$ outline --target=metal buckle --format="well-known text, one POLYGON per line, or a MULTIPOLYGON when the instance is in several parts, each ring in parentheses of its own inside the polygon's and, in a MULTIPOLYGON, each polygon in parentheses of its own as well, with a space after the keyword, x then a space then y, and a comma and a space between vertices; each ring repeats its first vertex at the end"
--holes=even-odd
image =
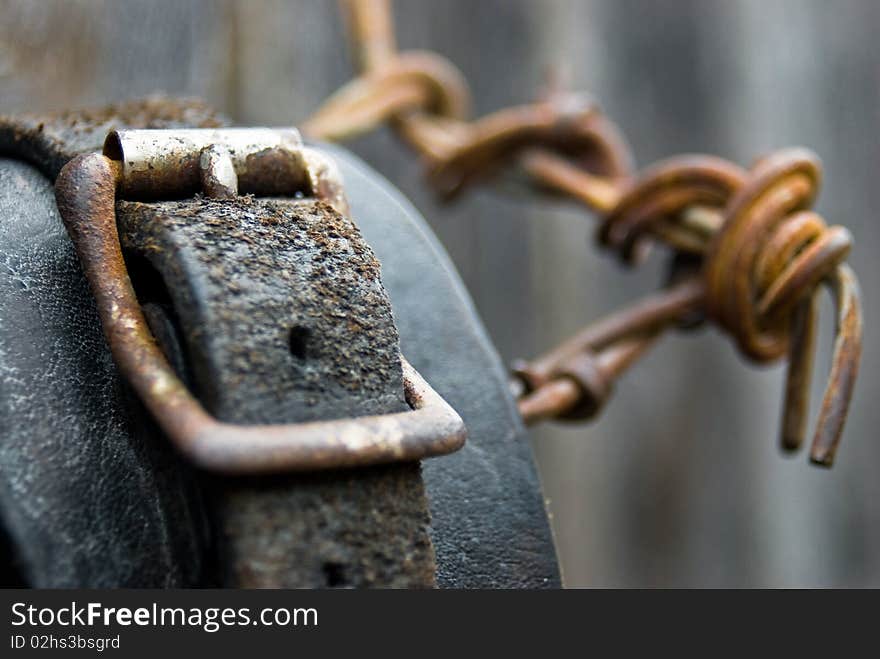
POLYGON ((221 422, 204 409, 178 377, 156 343, 141 310, 126 269, 116 227, 115 199, 183 199, 200 191, 215 198, 234 196, 240 191, 257 195, 290 196, 305 195, 320 198, 347 215, 347 203, 334 162, 303 144, 296 128, 150 130, 115 131, 108 136, 102 152, 77 156, 63 168, 56 182, 56 197, 60 211, 94 295, 105 334, 115 362, 167 436, 199 467, 227 473, 262 473, 286 471, 306 471, 413 460, 455 452, 463 445, 467 433, 462 419, 401 355, 406 399, 412 410, 403 413, 283 425, 239 425, 221 422))

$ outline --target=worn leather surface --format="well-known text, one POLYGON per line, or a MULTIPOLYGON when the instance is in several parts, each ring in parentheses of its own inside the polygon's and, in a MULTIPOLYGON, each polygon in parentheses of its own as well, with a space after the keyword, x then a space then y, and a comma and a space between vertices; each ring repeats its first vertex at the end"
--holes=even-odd
POLYGON ((199 101, 173 101, 156 97, 110 107, 37 116, 0 117, 0 521, 12 561, 3 577, 6 582, 50 587, 177 587, 216 583, 213 547, 200 490, 189 466, 179 459, 117 374, 103 337, 97 312, 71 243, 58 214, 51 182, 63 164, 76 154, 99 149, 108 130, 128 125, 142 127, 217 126, 225 120, 199 101))
MULTIPOLYGON (((57 214, 48 182, 27 165, 0 160, 0 433, 0 512, 4 530, 19 563, 18 575, 34 585, 186 585, 211 582, 217 552, 205 530, 198 492, 192 492, 187 466, 180 464, 149 422, 136 417, 139 406, 126 399, 102 340, 97 317, 57 214)), ((450 263, 420 217, 401 196, 353 156, 333 148, 340 161, 355 220, 383 265, 383 278, 393 304, 404 353, 464 418, 471 432, 467 447, 455 456, 427 461, 423 469, 433 518, 432 536, 437 553, 438 585, 446 587, 534 587, 558 585, 559 580, 550 533, 529 446, 507 391, 503 370, 450 263)), ((327 586, 348 578, 332 557, 319 565, 327 586)), ((278 503, 268 496, 264 513, 278 503)), ((285 533, 284 523, 273 532, 285 533)))
MULTIPOLYGON (((236 423, 286 423, 406 411, 397 332, 377 260, 352 221, 321 201, 243 197, 223 201, 199 197, 180 201, 117 202, 117 223, 139 299, 166 306, 177 332, 192 386, 205 406, 221 420, 236 423)), ((326 473, 239 478, 203 476, 216 522, 224 584, 239 587, 430 587, 434 585, 434 553, 428 533, 429 514, 419 464, 401 464, 326 473)))
POLYGON ((78 109, 53 113, 25 114, 13 116, 0 116, 0 155, 32 163, 47 177, 53 181, 64 164, 75 155, 100 150, 109 131, 126 127, 159 129, 193 127, 207 128, 228 125, 228 120, 202 101, 195 99, 173 99, 158 95, 102 107, 78 109))
POLYGON ((472 302, 452 263, 421 215, 399 191, 350 152, 337 147, 326 146, 340 166, 355 221, 382 264, 382 279, 392 301, 403 353, 441 395, 460 413, 468 428, 468 441, 462 450, 452 455, 423 462, 432 518, 432 536, 437 556, 439 587, 485 587, 518 588, 559 587, 560 577, 551 532, 528 438, 508 389, 506 372, 479 319, 472 302))
POLYGON ((40 172, 22 163, 0 158, 0 520, 11 543, 15 564, 6 574, 6 583, 22 582, 39 587, 166 587, 202 584, 209 552, 198 492, 191 487, 192 475, 126 393, 106 348, 98 316, 72 246, 57 213, 51 184, 40 172))

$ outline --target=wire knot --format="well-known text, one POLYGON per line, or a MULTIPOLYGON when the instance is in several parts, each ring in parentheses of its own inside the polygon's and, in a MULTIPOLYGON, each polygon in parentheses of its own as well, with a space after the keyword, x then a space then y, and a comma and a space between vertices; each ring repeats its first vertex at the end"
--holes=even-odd
POLYGON ((616 204, 604 217, 598 229, 597 238, 600 244, 617 252, 625 263, 630 265, 641 262, 654 238, 660 238, 679 252, 704 254, 711 238, 720 226, 720 211, 727 205, 733 194, 743 186, 747 173, 740 167, 721 158, 705 155, 682 155, 658 162, 624 185, 616 204))
MULTIPOLYGON (((840 439, 857 372, 861 348, 861 315, 857 282, 845 262, 853 241, 845 227, 827 225, 812 209, 821 179, 818 157, 805 149, 786 149, 761 159, 748 171, 724 159, 702 155, 679 156, 660 162, 619 185, 616 198, 605 209, 597 240, 617 252, 626 263, 638 262, 656 238, 673 247, 676 257, 696 264, 693 272, 665 290, 591 326, 546 355, 514 370, 527 391, 519 406, 525 419, 585 417, 599 410, 615 379, 666 328, 703 313, 734 337, 741 351, 756 362, 770 362, 788 355, 788 364, 782 430, 782 446, 790 451, 802 446, 806 428, 815 339, 819 285, 824 283, 830 287, 838 314, 834 353, 811 452, 813 463, 830 466, 840 439), (586 370, 572 366, 599 366, 586 370)), ((561 190, 593 182, 550 164, 543 168, 561 190)))
POLYGON ((409 134, 419 149, 428 156, 429 176, 440 193, 447 197, 455 196, 469 184, 494 177, 502 170, 524 164, 527 168, 531 157, 553 157, 562 159, 593 175, 614 180, 627 176, 632 166, 629 150, 614 124, 609 121, 590 98, 581 94, 564 94, 530 104, 503 109, 456 128, 451 133, 451 138, 434 146, 426 143, 425 135, 409 134))
POLYGON ((804 149, 790 149, 777 152, 759 161, 750 173, 747 181, 732 198, 725 211, 723 224, 709 247, 705 262, 706 304, 709 315, 733 336, 744 353, 758 362, 772 361, 784 355, 788 347, 794 309, 800 303, 814 294, 819 283, 834 273, 849 253, 852 241, 849 231, 841 226, 828 227, 821 217, 810 209, 818 192, 821 175, 820 163, 814 154, 804 149))
POLYGON ((470 93, 463 75, 449 60, 431 52, 413 51, 394 55, 343 86, 327 99, 318 111, 300 127, 305 133, 321 139, 339 141, 370 131, 383 122, 420 112, 441 119, 452 121, 462 120, 468 113, 470 104, 470 93))
POLYGON ((538 187, 579 201, 602 217, 598 241, 617 252, 628 265, 640 261, 653 239, 673 248, 674 279, 664 289, 589 326, 537 360, 517 365, 513 384, 521 414, 527 422, 548 418, 578 419, 596 415, 611 392, 614 381, 670 327, 689 327, 708 317, 733 336, 742 352, 757 362, 770 362, 789 354, 781 443, 789 450, 801 445, 805 431, 814 348, 819 284, 826 284, 834 299, 837 324, 833 357, 811 453, 813 463, 831 465, 854 389, 861 349, 862 323, 857 279, 844 261, 853 242, 846 228, 828 225, 811 209, 820 185, 820 163, 813 153, 800 149, 779 150, 746 170, 722 158, 702 155, 682 156, 663 161, 635 176, 629 148, 617 129, 585 95, 555 93, 540 102, 498 111, 473 121, 466 120, 469 92, 461 73, 447 60, 429 53, 397 52, 388 2, 347 2, 363 74, 339 90, 301 128, 315 139, 342 140, 386 122, 424 158, 435 187, 447 197, 515 165, 538 187))

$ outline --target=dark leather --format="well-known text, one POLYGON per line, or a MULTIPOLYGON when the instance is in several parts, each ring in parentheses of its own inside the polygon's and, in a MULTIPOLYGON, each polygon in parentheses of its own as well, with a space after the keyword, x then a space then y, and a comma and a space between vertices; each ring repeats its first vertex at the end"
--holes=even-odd
MULTIPOLYGON (((398 335, 374 255, 351 220, 320 201, 242 197, 222 201, 199 197, 180 201, 117 202, 117 223, 133 281, 142 303, 165 306, 176 333, 191 384, 203 404, 221 420, 237 423, 286 423, 406 411, 398 335)), ((427 500, 418 464, 396 464, 373 468, 266 477, 237 478, 204 476, 218 533, 224 585, 241 587, 434 587, 434 555, 428 531, 427 500)), ((167 354, 171 328, 163 332, 167 354)))
POLYGON ((0 161, 0 467, 0 519, 11 542, 15 564, 5 577, 8 584, 18 580, 37 587, 166 587, 202 584, 209 552, 198 492, 192 486, 192 474, 128 396, 107 351, 97 313, 72 246, 57 213, 51 182, 29 165, 4 159, 0 161))
POLYGON ((228 120, 199 99, 174 99, 159 95, 101 107, 48 113, 0 116, 0 155, 25 161, 33 165, 53 182, 61 169, 74 155, 101 150, 104 140, 110 131, 127 127, 156 129, 194 127, 208 128, 228 125, 228 120))
POLYGON ((4 580, 42 587, 181 587, 216 583, 215 555, 199 488, 189 465, 181 461, 118 376, 105 343, 96 310, 72 245, 58 215, 51 182, 65 162, 78 153, 97 150, 109 130, 127 125, 144 127, 217 126, 225 121, 204 103, 153 98, 109 107, 43 116, 0 117, 0 523, 11 559, 4 580))
POLYGON ((506 370, 488 337, 467 292, 447 254, 417 210, 398 190, 350 152, 337 147, 325 146, 339 163, 355 221, 382 264, 382 279, 392 301, 403 353, 431 384, 460 414, 468 427, 468 440, 461 452, 422 463, 432 517, 432 536, 437 556, 438 586, 462 588, 490 587, 509 588, 559 587, 560 578, 552 537, 529 440, 508 389, 506 370))
MULTIPOLYGON (((103 343, 95 311, 56 212, 48 183, 30 167, 2 160, 0 171, 0 382, 0 517, 20 564, 18 575, 34 585, 123 585, 168 586, 210 582, 216 550, 205 531, 198 493, 190 491, 187 466, 179 462, 149 424, 135 418, 139 406, 126 398, 103 343)), ((333 149, 340 162, 355 220, 383 265, 383 279, 391 297, 405 355, 466 420, 471 436, 465 449, 456 455, 425 462, 424 473, 433 518, 432 535, 437 554, 438 584, 444 587, 534 587, 559 585, 551 536, 527 439, 508 393, 504 371, 451 264, 415 210, 394 189, 346 151, 333 149)), ((320 565, 328 585, 341 578, 337 563, 331 560, 320 565)))

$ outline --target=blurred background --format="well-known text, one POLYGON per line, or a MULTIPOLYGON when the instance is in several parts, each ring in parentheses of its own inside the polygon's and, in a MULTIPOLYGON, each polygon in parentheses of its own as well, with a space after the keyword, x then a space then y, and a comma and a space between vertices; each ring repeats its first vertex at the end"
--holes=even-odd
MULTIPOLYGON (((726 337, 712 329, 667 337, 621 382, 601 418, 586 426, 542 425, 532 435, 567 586, 880 586, 880 421, 877 332, 880 230, 875 216, 880 178, 880 4, 872 0, 662 0, 408 0, 394 5, 401 48, 435 49, 456 63, 471 83, 476 114, 533 99, 552 73, 567 75, 572 88, 590 91, 628 137, 640 166, 678 152, 713 152, 746 165, 771 148, 806 145, 822 156, 826 175, 818 207, 830 223, 846 224, 857 237, 851 261, 863 284, 866 344, 859 385, 836 466, 829 472, 808 465, 805 454, 785 458, 777 448, 783 367, 761 368, 744 362, 726 337)), ((353 73, 344 28, 335 3, 312 0, 0 0, 0 112, 38 111, 104 103, 157 91, 203 97, 240 123, 277 125, 299 122, 353 73)), ((594 217, 579 208, 493 189, 474 189, 449 207, 433 199, 411 154, 385 130, 348 145, 408 194, 427 218, 452 256, 504 361, 534 356, 590 321, 659 286, 665 271, 662 253, 629 272, 593 244, 594 217)), ((833 327, 826 299, 813 400, 816 409, 829 360, 833 327)))

